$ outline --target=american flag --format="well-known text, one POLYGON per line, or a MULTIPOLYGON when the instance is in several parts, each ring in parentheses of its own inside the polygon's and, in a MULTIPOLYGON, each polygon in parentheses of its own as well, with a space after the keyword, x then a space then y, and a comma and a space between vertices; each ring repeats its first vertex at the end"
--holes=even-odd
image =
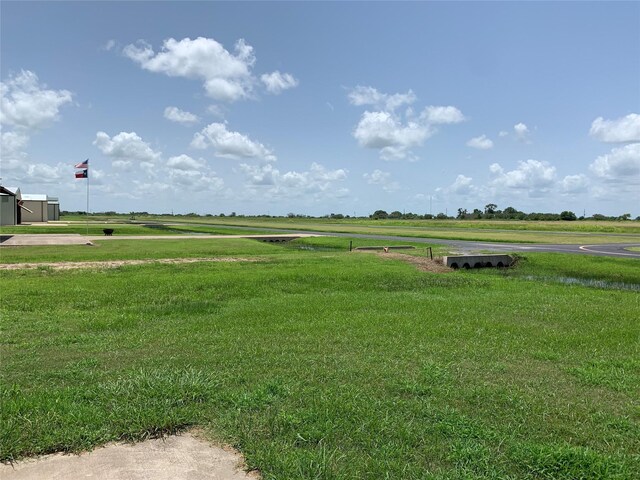
POLYGON ((76 164, 74 168, 81 169, 88 169, 89 164, 88 166, 89 159, 88 159, 83 162, 76 164))

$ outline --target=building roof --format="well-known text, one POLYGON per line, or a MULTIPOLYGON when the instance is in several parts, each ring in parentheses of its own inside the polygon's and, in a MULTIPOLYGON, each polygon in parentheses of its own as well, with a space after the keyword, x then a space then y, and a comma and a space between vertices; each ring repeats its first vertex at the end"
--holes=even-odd
POLYGON ((25 201, 37 201, 46 202, 47 200, 47 195, 45 194, 29 194, 23 193, 22 196, 22 200, 25 201))
POLYGON ((14 196, 16 196, 16 194, 11 190, 4 187, 0 185, 0 194, 14 196))

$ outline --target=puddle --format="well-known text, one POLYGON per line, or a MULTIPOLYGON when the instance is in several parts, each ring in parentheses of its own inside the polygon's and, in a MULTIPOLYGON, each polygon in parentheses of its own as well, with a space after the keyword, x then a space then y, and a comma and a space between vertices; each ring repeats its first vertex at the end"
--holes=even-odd
POLYGON ((527 280, 553 282, 571 285, 580 285, 595 288, 617 290, 635 291, 640 292, 640 284, 627 283, 623 282, 617 282, 604 280, 557 276, 536 276, 528 275, 523 277, 521 277, 527 280))

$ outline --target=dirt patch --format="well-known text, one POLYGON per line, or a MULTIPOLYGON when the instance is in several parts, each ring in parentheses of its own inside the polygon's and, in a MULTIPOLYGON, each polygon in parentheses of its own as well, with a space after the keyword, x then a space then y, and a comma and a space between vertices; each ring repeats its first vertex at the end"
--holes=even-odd
POLYGON ((213 446, 198 435, 186 434, 141 442, 136 444, 111 444, 80 455, 55 454, 17 462, 11 465, 0 465, 0 477, 4 480, 23 480, 92 478, 115 480, 254 480, 261 478, 256 472, 245 472, 242 455, 232 449, 213 446))
POLYGON ((60 262, 28 263, 0 264, 0 270, 13 270, 24 269, 49 268, 59 270, 82 269, 116 268, 122 266, 128 265, 159 264, 181 264, 205 262, 256 262, 261 260, 253 258, 229 257, 220 257, 218 258, 183 258, 161 259, 127 260, 98 261, 76 262, 60 262))
POLYGON ((418 256, 410 255, 394 252, 364 251, 362 251, 357 253, 375 254, 384 259, 395 260, 400 260, 416 266, 418 270, 435 273, 450 273, 454 270, 442 264, 442 258, 437 257, 432 260, 425 256, 418 256))

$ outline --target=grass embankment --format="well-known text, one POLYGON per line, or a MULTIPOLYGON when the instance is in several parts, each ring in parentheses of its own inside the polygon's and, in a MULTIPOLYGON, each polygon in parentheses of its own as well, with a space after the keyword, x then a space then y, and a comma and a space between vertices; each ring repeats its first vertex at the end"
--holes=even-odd
MULTIPOLYGON (((2 420, 0 424, 1 458, 5 460, 52 451, 85 449, 114 439, 138 439, 199 424, 213 437, 241 448, 250 467, 258 467, 266 479, 285 478, 634 478, 640 468, 640 432, 637 400, 640 396, 639 327, 637 322, 638 292, 530 280, 532 271, 541 276, 589 276, 606 280, 618 279, 640 285, 636 260, 531 254, 512 270, 457 271, 447 274, 426 274, 401 261, 382 261, 378 256, 337 251, 297 251, 277 245, 222 240, 211 255, 262 255, 258 263, 123 266, 115 269, 60 271, 46 269, 2 272, 2 420)), ((297 243, 321 247, 323 239, 308 239, 297 243)))

